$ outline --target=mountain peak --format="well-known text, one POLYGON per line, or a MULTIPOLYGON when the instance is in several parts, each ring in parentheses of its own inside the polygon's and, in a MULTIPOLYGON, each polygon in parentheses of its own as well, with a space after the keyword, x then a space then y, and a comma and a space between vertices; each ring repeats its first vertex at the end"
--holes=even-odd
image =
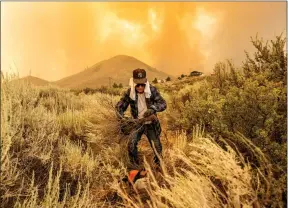
POLYGON ((133 57, 128 55, 120 54, 115 56, 114 56, 108 59, 108 60, 113 59, 117 59, 128 58, 137 59, 133 57))
MULTIPOLYGON (((143 62, 136 58, 132 56, 127 55, 123 55, 119 54, 121 55, 117 55, 110 58, 105 61, 135 61, 143 63, 143 62)), ((148 65, 144 63, 144 64, 148 66, 148 65)))
POLYGON ((99 62, 88 68, 78 73, 62 79, 56 82, 55 84, 61 87, 74 88, 92 87, 91 88, 99 87, 102 85, 108 85, 112 83, 121 83, 125 85, 129 83, 129 80, 132 75, 133 70, 137 68, 144 68, 147 72, 147 77, 150 82, 156 77, 158 79, 164 79, 171 76, 161 71, 159 71, 145 63, 132 56, 126 55, 117 55, 103 61, 99 62))
POLYGON ((33 76, 29 75, 28 76, 21 78, 20 78, 14 81, 21 81, 28 82, 34 85, 39 86, 45 86, 49 84, 49 81, 33 76))

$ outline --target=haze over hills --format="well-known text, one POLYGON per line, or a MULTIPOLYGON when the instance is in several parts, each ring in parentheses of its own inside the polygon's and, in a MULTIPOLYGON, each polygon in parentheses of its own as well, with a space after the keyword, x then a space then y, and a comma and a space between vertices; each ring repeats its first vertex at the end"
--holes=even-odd
POLYGON ((50 82, 46 80, 36 77, 32 76, 28 76, 18 79, 18 81, 28 82, 36 86, 44 86, 49 85, 50 82))
POLYGON ((65 88, 85 88, 87 87, 92 88, 96 88, 102 86, 108 86, 113 84, 114 82, 118 84, 121 83, 125 86, 127 86, 132 75, 132 71, 137 68, 144 68, 147 73, 147 78, 151 83, 155 78, 160 79, 166 79, 169 75, 171 79, 176 78, 175 77, 164 72, 160 71, 137 59, 131 56, 123 55, 118 55, 106 60, 104 60, 76 74, 69 76, 57 81, 52 82, 36 77, 32 76, 28 76, 18 79, 21 81, 29 82, 37 86, 54 85, 65 88))
POLYGON ((52 83, 58 86, 68 88, 82 88, 87 87, 91 88, 100 87, 102 84, 107 86, 110 84, 112 85, 114 82, 118 84, 121 83, 125 86, 128 85, 130 77, 132 77, 132 71, 137 68, 144 68, 147 73, 147 77, 150 83, 156 78, 159 79, 166 79, 169 75, 172 79, 174 77, 156 69, 141 61, 131 56, 123 55, 118 55, 108 59, 100 62, 78 73, 62 79, 57 81, 53 82, 52 83))

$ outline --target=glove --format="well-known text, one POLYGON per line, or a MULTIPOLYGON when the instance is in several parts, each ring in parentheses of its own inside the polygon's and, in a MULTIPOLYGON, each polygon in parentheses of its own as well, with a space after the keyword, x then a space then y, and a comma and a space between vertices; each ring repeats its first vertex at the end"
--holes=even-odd
POLYGON ((151 109, 146 110, 146 111, 143 116, 146 117, 147 117, 155 113, 155 110, 150 108, 151 109))

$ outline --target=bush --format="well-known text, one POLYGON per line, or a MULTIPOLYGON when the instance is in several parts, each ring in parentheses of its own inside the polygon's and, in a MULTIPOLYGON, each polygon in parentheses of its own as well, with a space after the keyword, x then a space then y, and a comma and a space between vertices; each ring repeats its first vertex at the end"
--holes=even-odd
POLYGON ((238 149, 249 158, 250 162, 256 166, 260 165, 258 159, 248 154, 249 151, 239 143, 237 135, 239 132, 249 139, 267 155, 272 164, 271 186, 270 199, 262 197, 262 203, 268 206, 282 206, 286 205, 286 200, 287 190, 283 182, 287 176, 286 168, 287 158, 286 154, 287 136, 287 110, 286 106, 287 102, 286 65, 286 55, 284 52, 284 46, 285 40, 280 36, 274 41, 270 41, 270 45, 263 46, 263 42, 256 39, 251 41, 257 50, 253 60, 248 54, 242 69, 236 69, 231 61, 216 63, 214 70, 215 76, 200 81, 200 87, 194 83, 192 87, 178 91, 176 95, 171 96, 171 101, 168 115, 170 122, 168 126, 171 130, 175 129, 187 131, 187 135, 191 134, 193 126, 197 124, 202 123, 207 133, 216 138, 225 138, 233 141, 238 149))

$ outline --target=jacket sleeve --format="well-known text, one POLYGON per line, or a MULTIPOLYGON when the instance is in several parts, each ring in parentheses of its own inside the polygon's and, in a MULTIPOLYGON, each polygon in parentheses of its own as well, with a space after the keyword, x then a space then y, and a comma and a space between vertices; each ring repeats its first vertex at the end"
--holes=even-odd
POLYGON ((115 107, 118 114, 117 115, 118 117, 122 116, 123 118, 124 114, 124 113, 127 109, 129 105, 129 99, 130 89, 128 89, 122 96, 119 102, 117 103, 115 107))
POLYGON ((153 109, 157 112, 160 112, 164 111, 167 107, 166 101, 164 99, 156 88, 154 87, 153 91, 154 97, 154 104, 149 107, 153 109))

